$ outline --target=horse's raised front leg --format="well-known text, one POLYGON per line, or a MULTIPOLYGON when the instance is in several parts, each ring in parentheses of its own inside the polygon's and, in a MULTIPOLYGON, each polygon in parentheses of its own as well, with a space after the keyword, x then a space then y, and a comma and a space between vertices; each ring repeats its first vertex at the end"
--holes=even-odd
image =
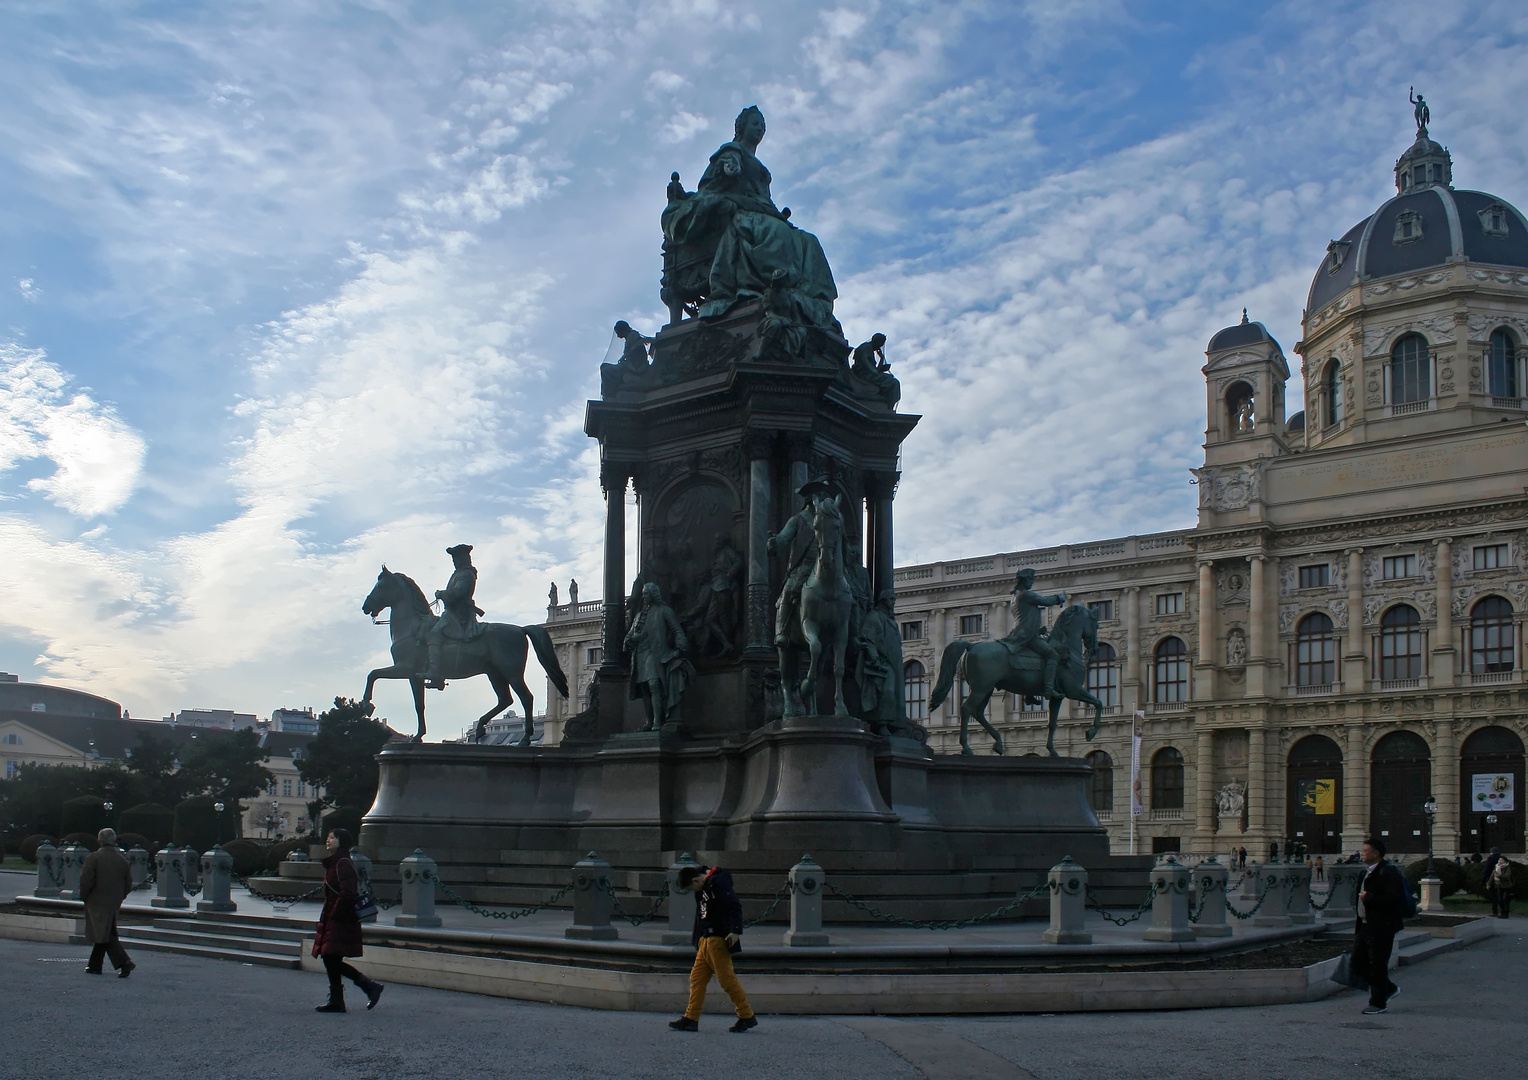
POLYGON ((1047 745, 1049 756, 1054 757, 1060 757, 1055 748, 1055 736, 1058 723, 1059 713, 1062 702, 1060 699, 1052 699, 1049 703, 1049 723, 1047 745))
POLYGON ((424 680, 416 676, 409 679, 411 689, 416 710, 417 724, 416 742, 423 742, 426 733, 425 712, 425 693, 424 680))

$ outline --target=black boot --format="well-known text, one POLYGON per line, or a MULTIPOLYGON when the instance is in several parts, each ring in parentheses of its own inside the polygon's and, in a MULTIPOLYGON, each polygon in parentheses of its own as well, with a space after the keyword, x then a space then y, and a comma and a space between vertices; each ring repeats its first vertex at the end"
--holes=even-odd
POLYGON ((444 689, 445 685, 443 674, 443 645, 429 644, 428 649, 428 670, 424 673, 426 687, 432 689, 444 689))
POLYGON ((1059 660, 1047 660, 1044 671, 1044 683, 1043 696, 1048 700, 1064 699, 1065 695, 1058 691, 1055 682, 1059 660))
POLYGON ((368 1000, 366 1007, 368 1011, 374 1008, 385 988, 384 984, 374 980, 368 980, 359 985, 368 1000))
POLYGON ((322 1013, 343 1013, 347 1011, 345 1005, 343 987, 331 988, 329 1000, 323 1005, 316 1007, 315 1011, 322 1013))

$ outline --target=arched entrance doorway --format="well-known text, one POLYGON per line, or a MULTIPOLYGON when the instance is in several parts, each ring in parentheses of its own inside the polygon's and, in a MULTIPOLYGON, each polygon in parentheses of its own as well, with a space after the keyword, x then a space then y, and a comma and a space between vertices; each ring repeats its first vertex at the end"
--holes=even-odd
POLYGON ((1485 852, 1495 845, 1507 853, 1525 851, 1523 793, 1525 755, 1522 741, 1510 730, 1493 726, 1474 732, 1462 745, 1460 767, 1460 797, 1463 850, 1485 852))
POLYGON ((1300 740, 1291 750, 1288 757, 1287 818, 1286 837, 1291 841, 1304 844, 1310 854, 1341 854, 1341 802, 1342 754, 1338 744, 1324 735, 1310 735, 1300 740))
POLYGON ((1411 732, 1397 731, 1384 736, 1376 745, 1371 756, 1371 833, 1384 841, 1391 853, 1426 853, 1428 820, 1422 808, 1430 792, 1431 778, 1429 747, 1421 737, 1411 732))

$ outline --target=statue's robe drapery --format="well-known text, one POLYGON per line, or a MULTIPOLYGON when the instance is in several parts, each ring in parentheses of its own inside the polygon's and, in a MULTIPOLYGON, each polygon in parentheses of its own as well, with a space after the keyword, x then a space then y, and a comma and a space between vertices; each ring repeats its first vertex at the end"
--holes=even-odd
POLYGON ((770 192, 771 174, 749 148, 731 141, 714 152, 695 192, 670 202, 662 215, 663 232, 670 245, 717 243, 710 274, 709 294, 699 313, 703 317, 721 317, 740 301, 765 296, 775 270, 785 270, 789 291, 811 324, 839 334, 832 306, 838 295, 832 274, 817 237, 790 224, 774 204, 770 192))

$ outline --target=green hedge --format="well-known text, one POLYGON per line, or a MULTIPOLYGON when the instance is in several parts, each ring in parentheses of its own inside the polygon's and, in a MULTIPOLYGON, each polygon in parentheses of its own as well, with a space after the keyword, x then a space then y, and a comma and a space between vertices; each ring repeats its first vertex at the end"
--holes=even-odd
POLYGON ((227 805, 220 816, 214 808, 217 800, 210 796, 198 796, 181 801, 174 810, 173 843, 179 847, 190 846, 202 854, 220 841, 226 843, 238 838, 239 809, 237 803, 227 805))
POLYGON ((70 844, 77 844, 84 847, 93 852, 100 847, 95 833, 87 832, 74 832, 65 835, 59 846, 66 846, 70 844))
POLYGON ((233 858, 233 874, 243 877, 260 874, 264 871, 267 845, 250 838, 239 838, 222 844, 222 849, 233 858))
POLYGON ((91 795, 83 795, 63 801, 61 812, 61 822, 60 831, 65 834, 86 833, 93 835, 110 824, 103 798, 91 795))
POLYGON ((153 852, 150 839, 141 834, 130 832, 119 832, 117 836, 118 846, 124 853, 136 847, 140 847, 153 852))
MULTIPOLYGON (((1433 862, 1433 874, 1442 881, 1441 895, 1446 897, 1465 890, 1464 870, 1449 859, 1435 858, 1433 862)), ((1426 857, 1412 862, 1404 867, 1404 874, 1412 886, 1414 894, 1420 899, 1422 894, 1419 882, 1426 874, 1428 862, 1426 857)))
MULTIPOLYGON (((154 843, 161 845, 169 842, 174 834, 175 813, 171 808, 155 803, 143 803, 132 807, 122 812, 119 819, 119 830, 150 837, 154 843)), ((146 843, 145 848, 151 847, 146 843)))
MULTIPOLYGON (((1487 888, 1484 878, 1484 862, 1478 863, 1469 862, 1462 869, 1464 889, 1481 897, 1485 897, 1487 888)), ((1512 866, 1513 898, 1520 900, 1528 900, 1528 866, 1510 859, 1512 866)))
POLYGON ((57 838, 46 834, 34 834, 22 840, 18 852, 23 860, 36 864, 36 851, 45 841, 58 846, 57 838))

